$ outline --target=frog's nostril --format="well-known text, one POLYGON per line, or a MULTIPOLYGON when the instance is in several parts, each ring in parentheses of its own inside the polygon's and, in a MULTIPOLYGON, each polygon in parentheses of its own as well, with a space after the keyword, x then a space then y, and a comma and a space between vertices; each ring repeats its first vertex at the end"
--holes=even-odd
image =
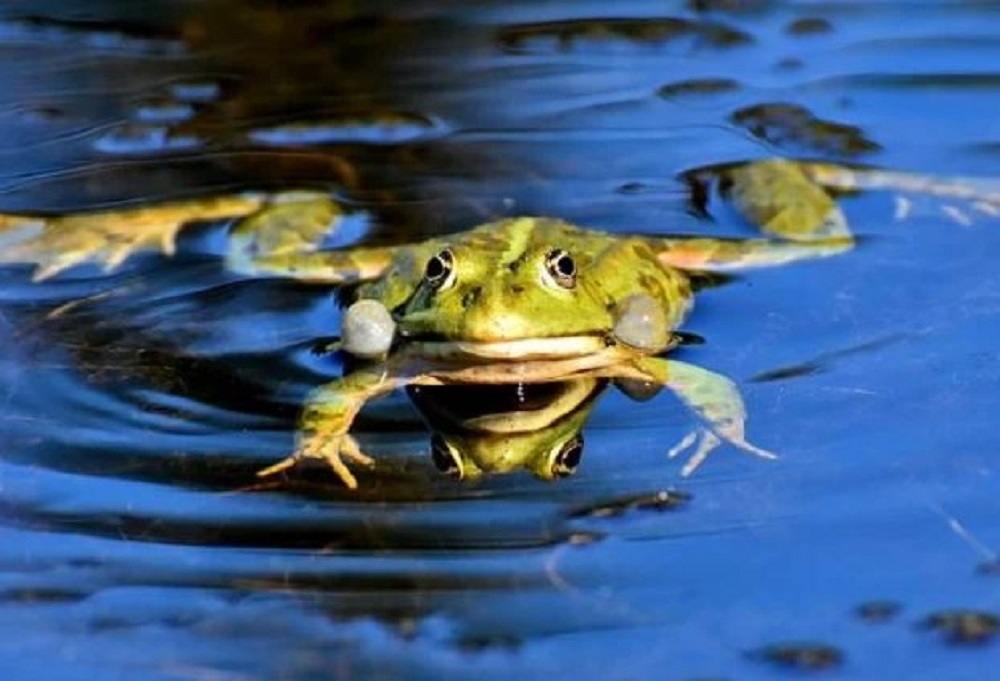
POLYGON ((463 308, 467 309, 476 303, 480 298, 482 291, 482 287, 476 286, 469 289, 462 297, 462 304, 463 308))
POLYGON ((514 285, 511 287, 511 291, 516 294, 519 294, 524 292, 525 288, 523 285, 514 285))

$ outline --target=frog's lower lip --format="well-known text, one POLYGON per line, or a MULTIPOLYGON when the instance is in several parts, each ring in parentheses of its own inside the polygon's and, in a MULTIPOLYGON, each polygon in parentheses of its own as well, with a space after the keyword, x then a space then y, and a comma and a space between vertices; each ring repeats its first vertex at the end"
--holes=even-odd
POLYGON ((560 358, 573 357, 590 354, 602 350, 607 346, 605 336, 589 335, 550 337, 495 341, 469 341, 459 340, 412 342, 411 346, 418 354, 430 358, 440 358, 469 356, 482 358, 519 360, 560 358))

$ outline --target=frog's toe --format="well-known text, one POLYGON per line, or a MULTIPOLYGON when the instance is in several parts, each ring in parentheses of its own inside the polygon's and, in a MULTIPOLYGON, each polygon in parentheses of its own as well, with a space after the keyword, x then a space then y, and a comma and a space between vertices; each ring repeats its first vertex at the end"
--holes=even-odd
POLYGON ((983 201, 978 201, 973 204, 973 208, 982 213, 989 216, 996 217, 1000 216, 1000 201, 982 200, 983 201))
POLYGON ((268 477, 287 470, 306 460, 318 460, 330 467, 348 489, 356 489, 358 485, 357 479, 344 461, 342 456, 364 466, 374 466, 374 459, 363 453, 354 438, 348 435, 338 435, 323 437, 317 435, 306 439, 301 443, 293 454, 278 462, 257 472, 257 477, 268 477))
POLYGON ((257 471, 256 475, 261 478, 273 476, 295 466, 300 460, 298 453, 291 455, 272 465, 257 471))
POLYGON ((952 204, 947 204, 940 207, 941 212, 949 219, 959 225, 965 227, 971 226, 973 223, 973 218, 964 210, 952 204))
POLYGON ((375 459, 362 452, 356 440, 350 436, 345 436, 342 444, 340 453, 344 456, 360 464, 371 467, 375 465, 375 459))
POLYGON ((135 244, 121 244, 108 248, 103 258, 103 262, 101 268, 103 272, 109 273, 115 270, 125 262, 136 250, 135 244))
POLYGON ((733 438, 722 436, 706 428, 698 428, 686 434, 668 453, 668 458, 673 458, 691 451, 690 455, 681 470, 681 475, 686 478, 702 465, 712 451, 724 443, 728 443, 745 452, 764 459, 773 460, 779 458, 774 453, 751 444, 741 437, 733 438))
POLYGON ((735 446, 746 453, 768 460, 775 460, 779 458, 778 455, 770 451, 756 446, 744 440, 730 442, 735 446))
POLYGON ((685 477, 690 476, 707 458, 709 454, 721 444, 721 440, 715 433, 703 428, 698 428, 686 434, 668 453, 668 458, 675 458, 689 451, 693 450, 690 456, 681 469, 681 475, 685 477))
POLYGON ((38 265, 32 275, 32 281, 38 283, 51 278, 62 272, 86 261, 90 255, 84 251, 71 251, 61 254, 37 258, 38 265))
POLYGON ((669 450, 668 454, 668 458, 672 459, 675 458, 690 448, 696 441, 700 434, 698 430, 692 430, 686 434, 680 441, 669 450))

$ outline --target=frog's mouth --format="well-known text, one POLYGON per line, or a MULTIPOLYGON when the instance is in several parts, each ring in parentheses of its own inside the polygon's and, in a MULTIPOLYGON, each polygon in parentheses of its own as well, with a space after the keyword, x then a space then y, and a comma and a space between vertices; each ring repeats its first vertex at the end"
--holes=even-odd
POLYGON ((579 335, 573 336, 529 338, 495 341, 478 341, 454 339, 436 340, 415 338, 406 343, 420 355, 427 358, 450 358, 471 357, 500 360, 525 361, 523 360, 569 358, 592 354, 607 348, 607 337, 603 335, 579 335))
POLYGON ((435 431, 470 436, 487 434, 506 435, 537 432, 555 426, 561 420, 593 402, 607 384, 604 379, 586 379, 540 384, 523 383, 500 385, 407 386, 407 391, 414 403, 435 431))

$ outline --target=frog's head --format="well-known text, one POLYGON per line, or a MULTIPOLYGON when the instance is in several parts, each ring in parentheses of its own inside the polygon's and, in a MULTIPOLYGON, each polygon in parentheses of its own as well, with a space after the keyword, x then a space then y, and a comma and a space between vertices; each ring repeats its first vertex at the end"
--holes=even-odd
POLYGON ((602 250, 614 242, 608 235, 584 232, 556 220, 521 218, 495 223, 437 244, 425 254, 421 281, 407 301, 396 311, 400 336, 411 342, 433 343, 436 352, 506 359, 520 359, 580 355, 601 350, 615 323, 610 297, 591 266, 602 250))
POLYGON ((476 479, 485 474, 504 473, 527 468, 539 478, 549 480, 569 476, 575 472, 583 454, 583 439, 580 432, 607 382, 594 379, 580 379, 561 383, 520 385, 412 387, 407 389, 412 399, 432 428, 431 453, 435 466, 443 473, 465 480, 476 479))
POLYGON ((679 271, 663 267, 645 240, 580 229, 559 220, 540 218, 517 218, 483 225, 468 232, 397 249, 391 266, 377 279, 357 289, 357 300, 347 311, 342 325, 346 351, 369 359, 384 356, 397 341, 407 344, 426 356, 520 361, 581 356, 601 351, 608 344, 621 342, 649 353, 664 352, 673 342, 672 329, 686 313, 690 299, 689 282, 679 271))

